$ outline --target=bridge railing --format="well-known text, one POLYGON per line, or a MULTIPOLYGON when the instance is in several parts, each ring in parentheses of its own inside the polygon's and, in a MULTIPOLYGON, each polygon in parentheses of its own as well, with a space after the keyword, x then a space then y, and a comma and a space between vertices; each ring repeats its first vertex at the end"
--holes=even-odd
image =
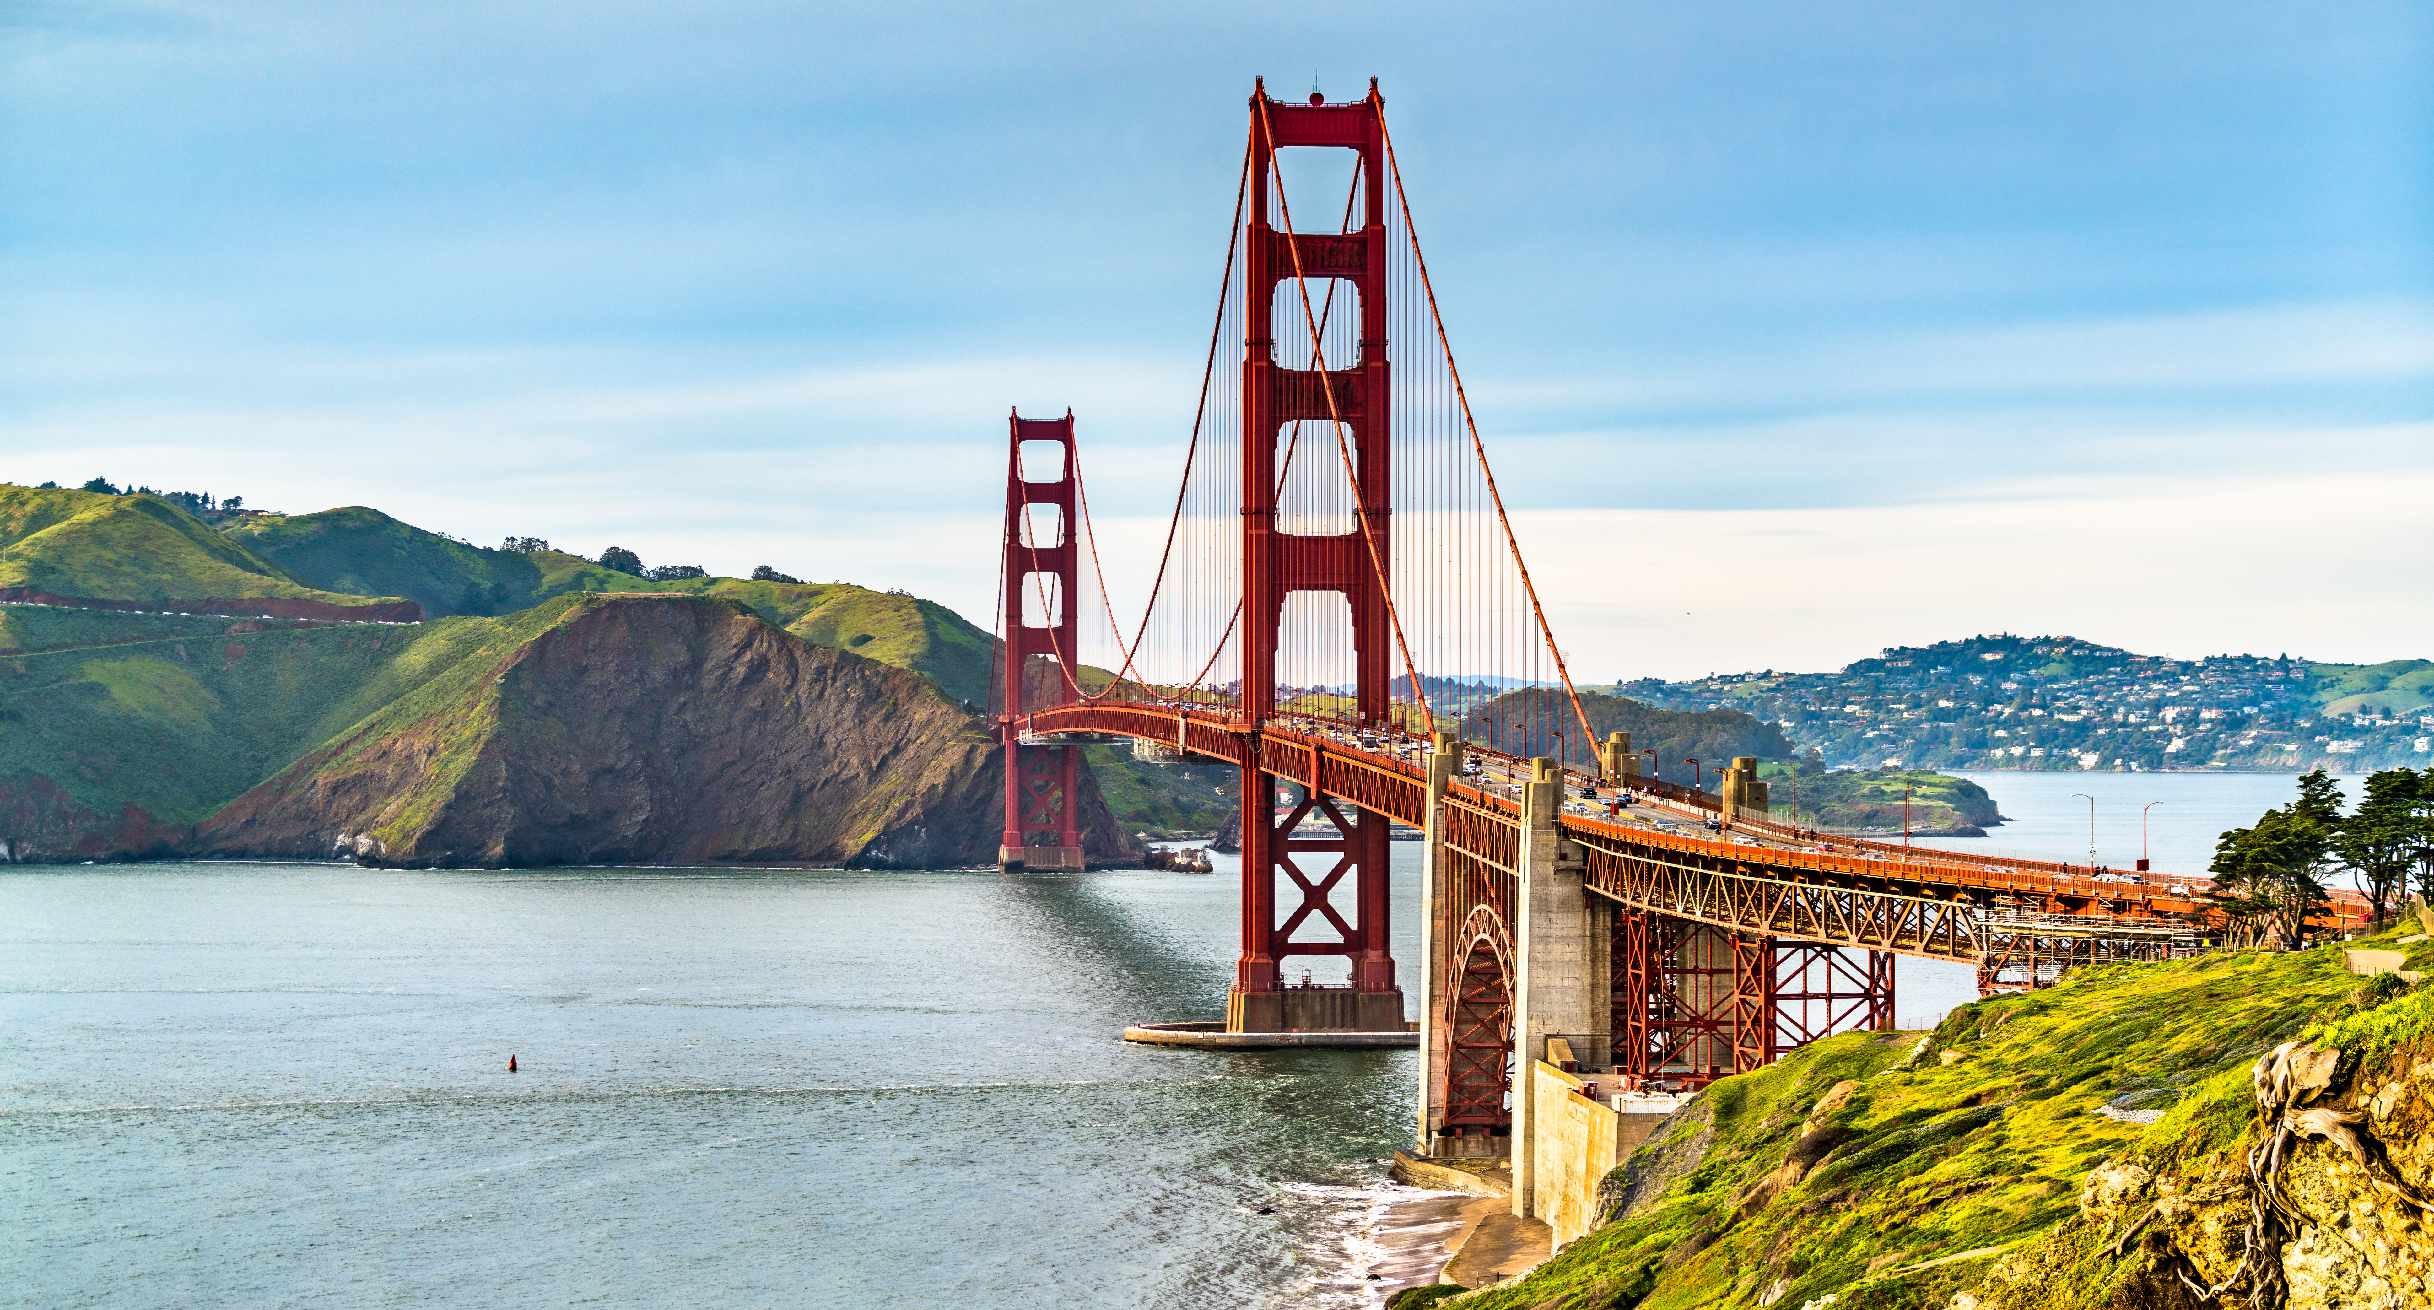
MULTIPOLYGON (((1733 826, 1784 840, 1840 848, 1815 851, 1758 845, 1731 836, 1693 837, 1566 813, 1564 826, 1614 842, 1733 862, 1738 866, 1927 886, 1942 884, 2017 895, 2035 902, 2061 898, 2095 907, 2129 905, 2146 914, 2188 914, 2199 908, 2195 899, 2161 895, 2155 882, 2104 882, 2070 866, 1996 856, 1981 857, 1814 834, 1759 819, 1738 819, 1733 826)), ((1426 757, 1416 740, 1402 733, 1349 731, 1338 727, 1305 724, 1297 728, 1270 726, 1257 733, 1260 760, 1272 771, 1319 787, 1399 822, 1421 824, 1426 757)), ((1253 735, 1247 724, 1188 708, 1125 704, 1067 705, 1037 712, 1022 723, 1024 730, 1046 732, 1109 731, 1169 743, 1181 751, 1240 764, 1249 760, 1253 735)), ((1465 780, 1456 789, 1483 810, 1517 821, 1519 804, 1491 779, 1465 780)), ((1677 793, 1712 801, 1713 797, 1674 785, 1662 784, 1677 793)))
POLYGON ((2196 908, 2194 901, 2175 901, 2154 897, 2154 887, 2101 882, 2082 876, 2066 876, 2039 870, 1982 867, 1956 860, 1932 858, 1887 859, 1873 853, 1790 850, 1721 838, 1703 838, 1633 827, 1577 815, 1565 815, 1564 826, 1614 842, 1647 846, 1745 865, 1836 875, 1840 877, 1922 885, 1940 884, 1962 886, 2043 900, 2058 897, 2091 903, 2132 903, 2149 913, 2184 913, 2196 908))
MULTIPOLYGON (((2064 876, 2088 878, 2107 873, 2134 883, 2183 884, 2195 889, 2209 881, 2201 876, 2151 872, 2141 875, 2100 866, 1925 847, 1925 857, 1946 862, 2039 871, 2064 876)), ((1737 817, 1734 825, 1790 839, 1829 843, 1858 850, 1909 856, 1921 856, 1922 848, 1744 816, 1737 817)))

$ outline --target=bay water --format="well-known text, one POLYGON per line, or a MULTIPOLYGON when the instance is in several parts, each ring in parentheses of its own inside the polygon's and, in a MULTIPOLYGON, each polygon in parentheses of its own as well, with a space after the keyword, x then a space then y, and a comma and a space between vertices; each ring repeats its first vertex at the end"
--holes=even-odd
MULTIPOLYGON (((906 872, 664 870, 414 871, 245 863, 0 868, 0 1304, 49 1307, 552 1305, 1351 1307, 1377 1304, 1377 1240, 1395 1199, 1382 1161, 1410 1138, 1416 1064, 1411 1052, 1208 1053, 1128 1046, 1118 1036, 1128 1022, 1220 1015, 1238 932, 1234 866, 1222 856, 1216 877, 1140 871, 1009 877, 985 870, 906 872)), ((2158 865, 2189 867, 2209 814, 2244 823, 2288 793, 2288 778, 2002 774, 1982 778, 2015 823, 1957 847, 2074 857, 2093 783, 2103 826, 2159 786, 2158 865)), ((1905 1026, 1926 1024, 1973 995, 1968 969, 1903 960, 1898 1010, 1905 1026)), ((1410 992, 1418 846, 1397 843, 1394 938, 1410 992)))

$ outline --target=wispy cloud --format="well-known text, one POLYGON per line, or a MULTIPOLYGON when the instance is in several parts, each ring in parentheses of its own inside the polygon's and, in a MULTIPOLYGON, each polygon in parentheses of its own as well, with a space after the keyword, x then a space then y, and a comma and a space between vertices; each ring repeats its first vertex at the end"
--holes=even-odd
POLYGON ((1078 412, 1117 587, 1141 582, 1187 432, 1248 89, 1285 20, 1299 52, 1276 85, 1383 74, 1439 289, 1503 483, 1592 649, 1618 672, 1837 660, 1894 639, 2039 622, 2165 645, 2238 629, 2404 654, 2420 612, 2353 569, 2273 592, 2214 581, 2282 577, 2274 527, 2422 555, 2399 503, 2434 467, 2434 90, 2434 24, 2408 3, 2355 5, 2336 26, 2247 2, 2001 13, 1962 7, 1869 26, 1794 5, 1588 14, 1482 42, 1468 8, 1408 5, 1386 33, 1347 14, 1254 15, 1172 6, 1128 12, 742 1, 692 6, 457 0, 390 9, 295 0, 37 1, 0 19, 0 478, 108 476, 234 492, 293 510, 364 501, 478 540, 535 532, 572 545, 908 586, 986 609, 1005 411, 1078 412), (1805 610, 1800 622, 1664 623, 1748 592, 1805 610), (1668 566, 1623 588, 1599 571, 1624 549, 1668 566), (2136 557, 2105 570, 2091 541, 2136 557))

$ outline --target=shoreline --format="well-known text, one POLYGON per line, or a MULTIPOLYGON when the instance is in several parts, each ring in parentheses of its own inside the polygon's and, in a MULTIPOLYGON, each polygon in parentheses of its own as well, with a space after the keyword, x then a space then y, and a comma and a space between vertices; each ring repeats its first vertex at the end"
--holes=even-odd
POLYGON ((1501 1200, 1459 1192, 1430 1191, 1401 1184, 1388 1184, 1393 1189, 1372 1217, 1369 1230, 1353 1243, 1356 1251, 1365 1246, 1368 1252, 1356 1259, 1349 1276, 1367 1290, 1370 1305, 1381 1306, 1399 1292, 1442 1282, 1442 1271, 1457 1258, 1463 1239, 1476 1228, 1483 1211, 1504 1208, 1501 1200))

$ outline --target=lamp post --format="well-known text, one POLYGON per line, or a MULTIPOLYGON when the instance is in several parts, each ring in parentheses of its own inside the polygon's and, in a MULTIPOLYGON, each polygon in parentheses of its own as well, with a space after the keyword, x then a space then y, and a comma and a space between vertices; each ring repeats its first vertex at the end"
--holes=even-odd
POLYGON ((2163 802, 2157 801, 2150 801, 2142 809, 2142 852, 2138 868, 2143 873, 2151 870, 2151 853, 2149 843, 2149 814, 2154 807, 2163 802))
POLYGON ((1647 756, 1650 766, 1650 776, 1652 780, 1661 781, 1661 762, 1658 756, 1658 752, 1653 748, 1646 748, 1637 753, 1647 756))
POLYGON ((1683 762, 1694 768, 1694 792, 1703 790, 1702 777, 1700 761, 1695 757, 1686 757, 1683 762))
POLYGON ((2096 800, 2092 795, 2084 793, 2073 793, 2074 798, 2087 799, 2089 807, 2089 836, 2088 861, 2091 871, 2095 869, 2097 862, 2097 849, 2095 833, 2095 814, 2096 800))
POLYGON ((1915 788, 1915 777, 1906 774, 1903 815, 1903 846, 1906 854, 1910 849, 1912 842, 1912 804, 1915 788))

